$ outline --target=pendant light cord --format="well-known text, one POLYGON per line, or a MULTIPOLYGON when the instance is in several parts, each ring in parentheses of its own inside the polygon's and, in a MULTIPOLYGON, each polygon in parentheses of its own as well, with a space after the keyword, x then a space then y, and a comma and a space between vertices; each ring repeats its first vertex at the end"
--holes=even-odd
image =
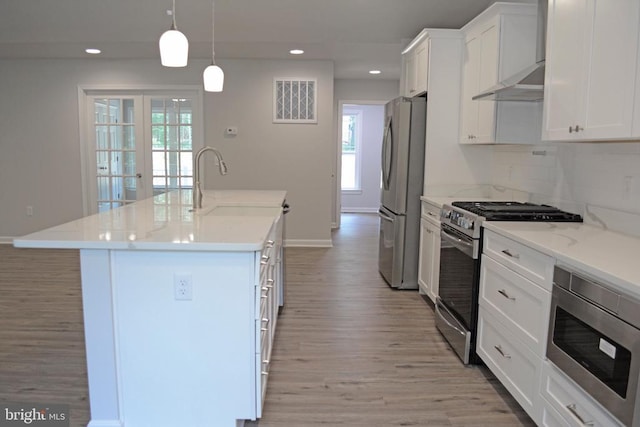
POLYGON ((173 0, 172 11, 172 25, 171 29, 173 30, 177 30, 176 21, 175 14, 176 16, 175 0, 173 0))
POLYGON ((214 25, 215 19, 215 2, 216 1, 212 0, 212 65, 215 65, 215 52, 214 35, 214 31, 215 23, 214 25))

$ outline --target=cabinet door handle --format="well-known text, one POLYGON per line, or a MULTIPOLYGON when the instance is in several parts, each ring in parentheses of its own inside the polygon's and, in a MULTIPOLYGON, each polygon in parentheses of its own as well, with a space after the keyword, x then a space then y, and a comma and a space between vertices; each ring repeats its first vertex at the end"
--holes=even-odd
POLYGON ((569 133, 573 133, 573 127, 571 126, 569 126, 569 133))
POLYGON ((577 411, 576 405, 577 404, 573 403, 572 404, 566 405, 566 407, 577 420, 582 424, 588 426, 594 426, 594 422, 592 421, 586 421, 581 417, 577 411))
POLYGON ((575 128, 575 132, 579 132, 584 130, 584 128, 579 126, 580 125, 576 125, 575 128))
POLYGON ((519 259, 520 258, 519 254, 513 254, 507 249, 503 250, 501 252, 510 257, 515 259, 519 259))
POLYGON ((498 290, 499 295, 500 294, 509 300, 514 301, 517 299, 514 297, 510 297, 504 289, 500 289, 502 290, 498 290))
POLYGON ((261 321, 264 323, 268 324, 268 323, 270 319, 266 318, 262 318, 261 321))
POLYGON ((511 356, 503 351, 500 345, 495 346, 494 347, 500 354, 500 355, 507 359, 510 359, 511 357, 511 356))

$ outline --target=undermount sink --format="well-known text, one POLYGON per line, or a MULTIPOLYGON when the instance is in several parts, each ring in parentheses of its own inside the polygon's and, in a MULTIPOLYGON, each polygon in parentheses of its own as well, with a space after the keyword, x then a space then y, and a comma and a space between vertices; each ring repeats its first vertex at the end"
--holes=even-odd
POLYGON ((233 206, 221 205, 215 207, 205 215, 210 216, 274 216, 278 214, 280 210, 280 207, 266 206, 262 207, 258 206, 233 206))

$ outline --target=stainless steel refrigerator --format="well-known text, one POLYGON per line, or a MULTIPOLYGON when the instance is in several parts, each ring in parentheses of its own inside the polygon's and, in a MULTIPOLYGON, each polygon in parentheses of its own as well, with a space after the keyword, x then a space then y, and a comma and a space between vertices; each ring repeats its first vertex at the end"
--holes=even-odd
POLYGON ((382 187, 381 192, 379 250, 379 270, 382 276, 391 287, 402 289, 417 289, 420 213, 420 196, 423 190, 426 114, 426 99, 421 97, 415 98, 400 97, 388 102, 385 107, 385 124, 382 148, 382 187))

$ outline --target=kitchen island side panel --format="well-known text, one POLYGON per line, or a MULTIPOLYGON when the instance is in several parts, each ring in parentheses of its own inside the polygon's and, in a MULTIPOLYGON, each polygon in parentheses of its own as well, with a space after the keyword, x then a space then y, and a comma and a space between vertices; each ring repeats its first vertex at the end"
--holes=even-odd
POLYGON ((172 252, 116 251, 113 255, 114 307, 118 369, 120 376, 120 390, 123 416, 129 426, 170 426, 235 425, 235 419, 255 418, 255 321, 254 308, 256 279, 254 266, 255 252, 172 252), (192 300, 176 300, 174 292, 175 275, 188 276, 192 279, 192 300))

